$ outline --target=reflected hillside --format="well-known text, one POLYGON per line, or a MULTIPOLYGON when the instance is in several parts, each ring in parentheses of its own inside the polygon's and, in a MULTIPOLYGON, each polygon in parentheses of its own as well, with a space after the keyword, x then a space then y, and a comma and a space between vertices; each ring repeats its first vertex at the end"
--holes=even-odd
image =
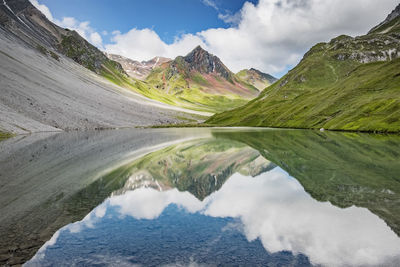
POLYGON ((228 139, 242 142, 256 149, 267 159, 278 165, 298 180, 309 194, 314 198, 320 201, 328 201, 339 207, 348 207, 353 205, 367 208, 380 217, 400 236, 400 136, 328 132, 321 132, 297 130, 270 130, 272 131, 226 132, 216 131, 212 134, 218 139, 228 139))

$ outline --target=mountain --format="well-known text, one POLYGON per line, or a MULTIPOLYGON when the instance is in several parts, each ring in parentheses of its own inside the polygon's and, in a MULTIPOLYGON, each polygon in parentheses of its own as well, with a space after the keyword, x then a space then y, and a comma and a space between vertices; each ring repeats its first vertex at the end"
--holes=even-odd
POLYGON ((185 56, 179 56, 172 61, 152 70, 142 87, 142 93, 148 97, 153 98, 169 103, 184 107, 214 112, 230 109, 242 105, 258 95, 259 91, 253 86, 243 81, 227 68, 218 57, 209 53, 199 46, 185 56))
POLYGON ((126 75, 121 66, 117 63, 109 59, 98 49, 92 45, 79 35, 76 31, 72 31, 59 27, 51 22, 27 0, 10 0, 4 1, 4 5, 0 9, 0 22, 3 27, 14 34, 19 37, 27 43, 35 47, 42 53, 53 57, 57 60, 57 52, 65 55, 81 65, 99 74, 104 72, 115 76, 114 72, 122 76, 126 75))
POLYGON ((172 60, 168 58, 162 57, 155 57, 152 59, 147 61, 143 61, 139 62, 119 55, 105 53, 108 58, 121 64, 122 67, 130 77, 141 80, 145 80, 150 73, 154 68, 159 67, 164 64, 172 60))
POLYGON ((0 91, 0 132, 24 133, 84 129, 114 128, 179 122, 176 108, 157 102, 149 100, 126 89, 112 84, 100 76, 107 78, 117 84, 125 84, 132 81, 122 68, 120 64, 107 58, 101 51, 89 43, 76 32, 61 28, 51 22, 27 0, 6 0, 0 7, 0 91))
POLYGON ((343 35, 333 39, 328 43, 320 43, 311 48, 304 56, 300 63, 277 82, 265 90, 255 99, 240 108, 213 116, 206 122, 212 125, 258 126, 304 128, 322 128, 336 130, 400 132, 400 44, 399 5, 385 21, 373 29, 366 35, 353 38, 343 35))
POLYGON ((279 79, 276 79, 276 78, 269 74, 264 73, 256 69, 252 68, 250 69, 244 69, 237 73, 236 75, 242 80, 252 85, 258 89, 260 91, 264 90, 264 89, 272 84, 279 79))
POLYGON ((215 56, 198 47, 185 57, 179 57, 174 60, 158 57, 148 61, 139 62, 116 55, 107 55, 81 37, 77 32, 62 28, 51 22, 27 0, 7 0, 0 7, 0 23, 3 29, 38 52, 50 59, 60 60, 60 55, 70 58, 77 63, 103 77, 117 85, 155 100, 183 108, 188 108, 192 110, 211 112, 221 112, 244 104, 259 94, 258 90, 250 84, 242 81, 237 77, 215 56))

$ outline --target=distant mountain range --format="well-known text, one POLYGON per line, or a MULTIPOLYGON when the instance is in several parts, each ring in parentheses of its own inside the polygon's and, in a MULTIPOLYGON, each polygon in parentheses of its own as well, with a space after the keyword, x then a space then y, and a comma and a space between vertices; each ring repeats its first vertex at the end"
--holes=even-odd
POLYGON ((217 56, 211 54, 199 46, 185 56, 179 56, 173 60, 161 57, 156 57, 149 61, 144 61, 140 62, 117 55, 108 55, 109 58, 120 63, 126 72, 133 78, 139 80, 135 85, 139 90, 139 92, 150 98, 159 100, 166 103, 193 109, 213 112, 227 110, 244 104, 251 99, 255 97, 266 87, 277 80, 270 75, 266 74, 254 69, 248 70, 243 70, 238 76, 228 69, 217 56))
POLYGON ((173 60, 168 58, 162 57, 154 57, 153 59, 146 61, 141 61, 141 62, 124 57, 119 55, 105 53, 108 58, 121 64, 121 65, 128 75, 135 79, 141 80, 145 80, 152 70, 168 62, 173 60))
POLYGON ((227 126, 258 126, 304 128, 321 128, 337 130, 366 131, 400 132, 400 4, 386 19, 367 34, 355 38, 343 35, 333 39, 328 43, 320 43, 311 48, 304 56, 300 63, 277 82, 263 91, 257 98, 240 108, 213 116, 206 122, 212 125, 227 126))

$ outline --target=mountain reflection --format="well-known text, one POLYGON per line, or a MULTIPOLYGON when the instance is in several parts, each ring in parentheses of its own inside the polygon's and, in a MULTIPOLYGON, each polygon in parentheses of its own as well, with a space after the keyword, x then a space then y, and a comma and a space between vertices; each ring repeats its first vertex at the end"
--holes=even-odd
POLYGON ((302 266, 311 264, 333 266, 396 265, 400 263, 400 240, 397 234, 398 220, 396 212, 400 194, 396 173, 399 169, 399 141, 397 137, 382 136, 378 138, 368 135, 321 134, 310 131, 213 131, 214 138, 198 139, 171 146, 149 154, 114 170, 89 186, 83 193, 87 197, 107 185, 110 197, 88 214, 83 220, 66 226, 55 233, 52 239, 45 244, 27 265, 43 264, 67 261, 72 258, 83 264, 105 264, 109 263, 154 265, 159 264, 187 264, 191 263, 218 264, 240 263, 239 259, 243 256, 246 263, 302 266))
POLYGON ((275 168, 274 164, 262 157, 258 151, 240 142, 224 139, 205 138, 194 140, 171 146, 149 154, 129 164, 123 166, 115 170, 109 175, 113 177, 117 174, 119 178, 126 181, 124 185, 121 189, 115 191, 113 194, 121 194, 128 190, 143 187, 151 187, 161 191, 172 188, 176 188, 181 191, 188 191, 201 200, 213 192, 219 189, 226 180, 235 172, 253 176, 270 169, 275 168))

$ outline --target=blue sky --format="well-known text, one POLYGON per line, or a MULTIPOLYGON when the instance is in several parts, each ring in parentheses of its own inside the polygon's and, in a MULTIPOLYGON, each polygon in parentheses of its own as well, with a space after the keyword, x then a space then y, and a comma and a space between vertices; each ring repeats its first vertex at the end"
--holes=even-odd
MULTIPOLYGON (((51 11, 54 17, 60 19, 63 17, 73 17, 80 21, 90 21, 90 25, 97 31, 101 32, 106 31, 110 33, 117 29, 121 32, 126 32, 135 27, 139 29, 150 28, 154 30, 160 37, 165 42, 169 44, 174 41, 175 36, 187 33, 195 33, 212 28, 227 28, 231 25, 218 18, 218 14, 234 14, 240 10, 246 0, 216 0, 212 1, 194 0, 103 0, 71 0, 65 1, 41 0, 40 3, 46 5, 51 11)), ((103 36, 103 41, 108 42, 111 35, 103 36)), ((252 0, 252 2, 257 4, 258 0, 252 0)))
POLYGON ((75 30, 90 42, 105 52, 121 55, 136 60, 148 60, 156 56, 174 58, 179 55, 185 55, 198 45, 216 55, 234 72, 247 68, 255 68, 279 78, 296 65, 313 45, 320 42, 326 42, 342 34, 353 36, 361 35, 385 19, 398 3, 398 0, 249 0, 111 0, 29 0, 51 20, 59 26, 75 30))

